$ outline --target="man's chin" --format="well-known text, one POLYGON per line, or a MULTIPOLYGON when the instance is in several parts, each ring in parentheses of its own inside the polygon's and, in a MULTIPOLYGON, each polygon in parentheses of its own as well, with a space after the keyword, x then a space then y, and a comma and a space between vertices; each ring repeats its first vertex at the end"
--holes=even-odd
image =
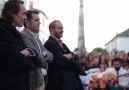
POLYGON ((60 35, 60 38, 64 37, 62 36, 64 35, 60 35))
POLYGON ((23 24, 19 25, 16 27, 23 27, 23 24))
POLYGON ((59 39, 63 37, 61 36, 57 38, 59 38, 59 39))

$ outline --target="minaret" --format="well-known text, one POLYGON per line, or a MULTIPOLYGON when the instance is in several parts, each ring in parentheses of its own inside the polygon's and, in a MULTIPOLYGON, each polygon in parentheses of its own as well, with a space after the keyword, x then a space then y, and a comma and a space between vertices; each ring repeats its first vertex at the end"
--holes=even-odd
POLYGON ((85 43, 85 39, 84 26, 84 20, 83 7, 83 0, 80 0, 80 4, 79 17, 79 24, 78 37, 78 50, 80 54, 82 53, 86 53, 85 43))

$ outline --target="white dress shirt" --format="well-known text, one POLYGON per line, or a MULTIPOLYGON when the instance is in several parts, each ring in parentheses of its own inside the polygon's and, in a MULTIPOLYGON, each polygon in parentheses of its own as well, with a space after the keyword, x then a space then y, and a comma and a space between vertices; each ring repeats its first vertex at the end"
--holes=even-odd
POLYGON ((80 75, 80 79, 81 79, 83 85, 89 85, 90 83, 90 81, 89 76, 84 76, 80 75))

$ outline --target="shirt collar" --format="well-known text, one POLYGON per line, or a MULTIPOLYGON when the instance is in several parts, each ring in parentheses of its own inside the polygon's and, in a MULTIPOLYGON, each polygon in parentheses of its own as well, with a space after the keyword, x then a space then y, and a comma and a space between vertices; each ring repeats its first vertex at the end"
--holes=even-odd
POLYGON ((53 37, 58 43, 62 43, 62 40, 53 36, 50 37, 53 37))
POLYGON ((27 29, 35 38, 39 38, 39 37, 38 33, 34 33, 28 29, 27 29))

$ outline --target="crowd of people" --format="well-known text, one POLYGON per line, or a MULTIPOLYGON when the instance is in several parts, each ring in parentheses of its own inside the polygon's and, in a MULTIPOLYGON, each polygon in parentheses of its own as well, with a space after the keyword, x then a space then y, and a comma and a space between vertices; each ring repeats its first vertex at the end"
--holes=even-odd
POLYGON ((85 90, 129 90, 129 54, 124 51, 117 51, 116 50, 115 55, 110 55, 107 53, 103 53, 94 51, 92 54, 86 56, 84 54, 80 56, 80 60, 81 64, 82 65, 84 70, 87 74, 87 76, 80 76, 81 79, 84 86, 85 90))

